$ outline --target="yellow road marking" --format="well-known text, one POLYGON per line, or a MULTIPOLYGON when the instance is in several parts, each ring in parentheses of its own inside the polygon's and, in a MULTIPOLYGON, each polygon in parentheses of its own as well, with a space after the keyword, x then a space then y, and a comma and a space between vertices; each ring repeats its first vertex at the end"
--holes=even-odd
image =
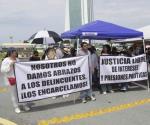
POLYGON ((0 87, 0 93, 2 93, 7 92, 8 88, 4 87, 0 87))
POLYGON ((17 125, 17 124, 8 120, 1 118, 0 119, 0 125, 17 125))
POLYGON ((67 123, 77 120, 83 119, 85 118, 97 116, 102 115, 108 113, 119 111, 127 109, 136 107, 137 106, 144 105, 142 104, 150 103, 150 98, 147 99, 139 100, 131 103, 118 105, 116 106, 106 108, 100 109, 91 110, 91 111, 83 113, 75 114, 67 116, 61 117, 57 117, 46 120, 42 120, 38 122, 38 125, 53 125, 67 123))

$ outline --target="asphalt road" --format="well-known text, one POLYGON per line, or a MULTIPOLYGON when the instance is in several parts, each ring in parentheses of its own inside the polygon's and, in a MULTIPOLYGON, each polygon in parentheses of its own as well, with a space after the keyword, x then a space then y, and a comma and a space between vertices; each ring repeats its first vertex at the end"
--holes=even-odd
MULTIPOLYGON (((69 98, 65 99, 61 97, 58 98, 54 100, 50 98, 38 101, 32 102, 30 103, 31 107, 31 111, 27 112, 23 112, 17 115, 14 111, 10 97, 9 91, 8 90, 2 91, 0 89, 0 121, 0 125, 7 125, 7 124, 2 123, 5 121, 1 119, 1 118, 6 120, 8 121, 4 123, 11 122, 9 121, 13 122, 13 124, 9 123, 8 125, 51 125, 51 124, 56 125, 56 124, 65 125, 149 125, 150 123, 150 94, 148 91, 137 86, 130 86, 130 87, 129 91, 124 93, 119 91, 105 95, 100 94, 99 91, 94 91, 97 100, 95 101, 90 101, 85 104, 81 103, 78 99, 80 93, 76 93, 69 96, 69 98), (74 98, 76 99, 75 104, 74 102, 74 98)), ((141 82, 142 85, 145 82, 141 82)))
MULTIPOLYGON (((29 103, 31 107, 31 111, 27 112, 23 112, 17 115, 14 111, 10 97, 9 89, 5 87, 2 74, 0 74, 0 125, 150 125, 150 92, 138 86, 130 86, 129 91, 125 92, 115 91, 115 93, 110 93, 106 95, 99 94, 99 91, 94 91, 97 101, 90 101, 85 104, 81 103, 78 99, 80 93, 71 94, 68 98, 64 99, 60 97, 54 100, 50 98, 42 100, 29 103), (74 101, 75 98, 75 103, 74 101)), ((146 80, 139 83, 142 85, 146 85, 146 80)))

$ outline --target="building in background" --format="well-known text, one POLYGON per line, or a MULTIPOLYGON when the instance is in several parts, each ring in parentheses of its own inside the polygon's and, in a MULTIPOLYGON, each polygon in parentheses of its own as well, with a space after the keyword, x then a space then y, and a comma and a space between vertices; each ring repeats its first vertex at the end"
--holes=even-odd
POLYGON ((65 17, 65 31, 70 30, 70 29, 78 27, 89 22, 93 21, 93 0, 66 0, 66 4, 65 17))

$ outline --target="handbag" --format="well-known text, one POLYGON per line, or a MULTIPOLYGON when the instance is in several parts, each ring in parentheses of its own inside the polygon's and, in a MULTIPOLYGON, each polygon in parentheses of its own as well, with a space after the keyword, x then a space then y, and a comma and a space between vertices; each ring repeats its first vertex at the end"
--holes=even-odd
POLYGON ((16 84, 16 78, 14 77, 8 77, 9 84, 12 86, 16 84))

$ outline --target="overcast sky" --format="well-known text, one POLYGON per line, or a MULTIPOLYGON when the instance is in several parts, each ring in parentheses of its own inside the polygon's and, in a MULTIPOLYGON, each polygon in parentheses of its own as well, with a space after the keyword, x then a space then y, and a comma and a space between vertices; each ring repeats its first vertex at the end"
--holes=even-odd
MULTIPOLYGON (((9 37, 12 36, 14 41, 25 40, 27 39, 33 34, 37 31, 43 29, 53 30, 59 33, 63 32, 64 30, 65 5, 65 0, 0 0, 0 42, 5 41, 10 41, 9 37)), ((150 24, 150 0, 93 0, 94 2, 94 18, 97 19, 106 21, 114 23, 131 28, 135 28, 134 29, 142 27, 150 24)))

